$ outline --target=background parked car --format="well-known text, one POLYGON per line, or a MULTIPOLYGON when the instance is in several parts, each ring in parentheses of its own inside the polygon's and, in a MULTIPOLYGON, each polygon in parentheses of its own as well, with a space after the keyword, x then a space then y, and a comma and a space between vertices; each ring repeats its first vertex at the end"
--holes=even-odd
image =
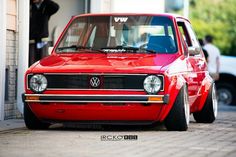
POLYGON ((220 79, 216 82, 218 97, 219 104, 230 105, 236 105, 236 95, 235 97, 236 89, 236 57, 228 56, 221 56, 220 71, 220 79))

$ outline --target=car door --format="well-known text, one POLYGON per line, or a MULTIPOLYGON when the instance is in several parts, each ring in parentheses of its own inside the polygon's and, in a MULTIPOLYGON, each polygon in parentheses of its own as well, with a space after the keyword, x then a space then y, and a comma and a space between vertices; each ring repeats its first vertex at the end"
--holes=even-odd
POLYGON ((190 104, 192 104, 196 99, 199 96, 200 92, 199 92, 202 80, 203 80, 203 76, 206 66, 206 64, 202 54, 202 52, 200 52, 200 46, 196 37, 193 31, 189 22, 185 20, 181 19, 182 20, 177 21, 178 27, 182 36, 184 44, 188 45, 187 46, 186 63, 188 68, 188 72, 187 75, 184 76, 188 84, 189 95, 190 99, 190 104), (194 54, 193 51, 196 51, 194 54), (189 52, 192 51, 192 53, 189 52))
POLYGON ((190 23, 189 22, 185 22, 187 29, 191 42, 191 46, 189 46, 189 51, 192 51, 192 53, 189 52, 189 58, 190 62, 192 65, 194 70, 193 72, 196 76, 195 81, 197 82, 198 86, 197 91, 196 89, 197 95, 197 96, 201 96, 201 92, 200 91, 202 86, 202 82, 205 77, 206 72, 207 68, 206 62, 201 48, 197 38, 194 31, 193 30, 190 23))

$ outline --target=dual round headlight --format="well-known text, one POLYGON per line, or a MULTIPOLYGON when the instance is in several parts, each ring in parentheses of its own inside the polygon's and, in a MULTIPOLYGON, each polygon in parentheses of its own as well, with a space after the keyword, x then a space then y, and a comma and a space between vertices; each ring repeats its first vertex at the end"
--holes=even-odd
POLYGON ((35 92, 39 93, 44 91, 45 89, 46 91, 47 85, 47 80, 45 76, 40 74, 35 74, 37 75, 33 75, 30 79, 29 83, 30 89, 34 91, 35 92))
POLYGON ((156 94, 161 88, 162 82, 158 76, 154 75, 150 75, 146 77, 143 83, 144 87, 144 90, 149 94, 156 94))

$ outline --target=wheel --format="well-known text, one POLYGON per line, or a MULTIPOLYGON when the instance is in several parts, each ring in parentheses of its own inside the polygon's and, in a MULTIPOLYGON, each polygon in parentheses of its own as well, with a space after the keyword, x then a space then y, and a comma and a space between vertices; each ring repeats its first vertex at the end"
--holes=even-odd
POLYGON ((235 98, 234 93, 236 93, 236 89, 235 88, 232 84, 228 83, 217 83, 217 88, 216 86, 217 90, 218 102, 221 106, 221 104, 224 105, 236 105, 236 96, 235 98))
POLYGON ((216 91, 215 83, 213 83, 207 97, 207 99, 204 105, 202 110, 198 112, 193 113, 193 116, 196 121, 196 122, 201 123, 210 123, 214 122, 215 118, 216 120, 218 109, 218 104, 217 100, 216 91))
POLYGON ((26 127, 29 129, 35 130, 40 129, 46 129, 51 125, 48 123, 44 123, 39 120, 34 114, 29 107, 28 103, 27 105, 26 103, 24 106, 24 119, 26 127))
POLYGON ((167 130, 172 131, 186 131, 188 127, 190 119, 190 110, 188 92, 187 87, 186 85, 182 87, 175 101, 173 106, 165 120, 165 125, 167 129, 167 130))

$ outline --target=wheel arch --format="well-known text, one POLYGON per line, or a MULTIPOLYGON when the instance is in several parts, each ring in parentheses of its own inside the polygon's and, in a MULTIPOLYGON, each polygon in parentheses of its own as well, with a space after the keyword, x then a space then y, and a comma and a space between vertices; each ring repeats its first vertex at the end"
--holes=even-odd
POLYGON ((218 81, 216 81, 216 87, 217 85, 218 84, 222 82, 229 82, 234 85, 235 88, 236 86, 236 76, 232 74, 228 73, 220 73, 220 77, 218 81))
POLYGON ((235 99, 234 94, 236 91, 236 76, 232 74, 226 73, 222 73, 220 74, 220 78, 217 82, 216 80, 216 86, 218 97, 219 98, 218 101, 226 105, 235 105, 236 103, 236 97, 235 99), (222 90, 223 88, 223 92, 222 90))
POLYGON ((162 110, 160 114, 158 119, 160 119, 158 120, 162 122, 163 121, 164 121, 167 116, 172 108, 177 97, 182 88, 182 87, 187 86, 188 88, 187 82, 182 75, 176 75, 171 77, 170 77, 169 81, 169 85, 166 92, 164 93, 169 93, 170 95, 169 99, 169 103, 166 105, 162 107, 162 110))
POLYGON ((206 78, 205 76, 205 78, 202 82, 200 88, 199 93, 201 93, 192 105, 190 111, 191 109, 191 113, 201 111, 204 106, 205 102, 206 102, 209 92, 214 82, 214 81, 208 74, 206 78))

